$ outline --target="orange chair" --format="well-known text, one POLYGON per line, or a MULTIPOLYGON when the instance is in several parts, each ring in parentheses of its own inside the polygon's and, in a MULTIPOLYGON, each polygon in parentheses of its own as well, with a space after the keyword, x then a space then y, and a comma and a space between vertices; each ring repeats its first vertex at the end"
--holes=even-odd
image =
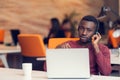
POLYGON ((109 38, 111 45, 112 43, 113 48, 118 48, 119 44, 119 38, 114 38, 113 35, 114 30, 109 30, 108 33, 108 40, 109 38))
POLYGON ((4 43, 4 38, 5 30, 1 29, 0 30, 0 42, 1 44, 4 43))
POLYGON ((80 39, 78 38, 51 38, 49 39, 48 48, 51 48, 52 49, 57 47, 58 45, 70 40, 75 40, 73 41, 78 40, 80 39))
POLYGON ((40 34, 19 34, 18 36, 18 40, 21 47, 21 50, 23 58, 23 63, 27 63, 25 62, 29 63, 27 62, 33 63, 33 69, 36 70, 43 70, 43 67, 44 61, 43 59, 41 64, 40 64, 41 66, 36 65, 40 63, 40 61, 38 62, 37 63, 37 58, 44 58, 46 55, 46 50, 44 45, 43 40, 40 34), (41 67, 41 69, 38 68, 41 67))

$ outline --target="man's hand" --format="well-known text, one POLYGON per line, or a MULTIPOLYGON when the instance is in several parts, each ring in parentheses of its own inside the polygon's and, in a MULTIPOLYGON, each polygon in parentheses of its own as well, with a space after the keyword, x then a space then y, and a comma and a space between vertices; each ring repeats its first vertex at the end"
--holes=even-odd
POLYGON ((57 48, 70 48, 72 47, 68 44, 70 43, 67 43, 57 46, 57 48))
POLYGON ((101 38, 101 36, 98 32, 97 34, 93 35, 92 40, 92 44, 96 52, 96 54, 99 53, 100 49, 99 48, 98 43, 101 38))
POLYGON ((101 37, 100 33, 98 33, 92 36, 92 43, 93 45, 97 45, 101 38, 101 37))

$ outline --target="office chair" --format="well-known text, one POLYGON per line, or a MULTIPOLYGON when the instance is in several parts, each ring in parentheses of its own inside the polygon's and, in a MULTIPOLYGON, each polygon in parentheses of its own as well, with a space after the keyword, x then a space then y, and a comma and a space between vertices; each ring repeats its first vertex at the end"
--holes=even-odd
POLYGON ((74 40, 75 41, 80 39, 78 38, 50 38, 48 44, 48 48, 49 48, 53 49, 57 47, 58 45, 70 40, 74 40))
POLYGON ((23 59, 23 63, 32 63, 33 65, 33 70, 39 70, 43 71, 44 70, 43 67, 44 64, 44 60, 38 61, 37 58, 45 58, 46 54, 46 50, 44 45, 43 40, 40 34, 19 34, 18 36, 18 40, 21 47, 21 50, 23 59))
POLYGON ((4 42, 4 37, 5 31, 6 30, 0 29, 0 44, 3 44, 4 42))

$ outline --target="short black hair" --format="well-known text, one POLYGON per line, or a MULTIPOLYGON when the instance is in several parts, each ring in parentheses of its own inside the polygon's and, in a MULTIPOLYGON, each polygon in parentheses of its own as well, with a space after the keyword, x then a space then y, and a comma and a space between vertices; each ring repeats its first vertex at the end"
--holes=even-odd
POLYGON ((96 27, 96 31, 98 31, 99 27, 99 22, 95 17, 91 15, 86 15, 88 16, 85 16, 82 18, 80 22, 84 20, 93 22, 94 24, 95 22, 96 27))

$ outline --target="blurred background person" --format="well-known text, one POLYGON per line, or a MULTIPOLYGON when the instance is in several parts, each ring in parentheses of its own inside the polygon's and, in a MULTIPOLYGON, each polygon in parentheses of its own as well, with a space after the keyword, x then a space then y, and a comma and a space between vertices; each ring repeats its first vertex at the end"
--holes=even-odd
POLYGON ((62 22, 61 26, 60 27, 59 31, 56 36, 57 37, 70 38, 74 37, 75 35, 74 36, 75 31, 74 26, 73 26, 71 21, 70 20, 70 19, 65 18, 62 22), (62 33, 62 37, 61 35, 62 33))
POLYGON ((49 38, 51 38, 55 37, 59 29, 60 25, 60 23, 58 19, 57 18, 53 18, 50 20, 50 24, 51 28, 49 32, 48 37, 44 38, 44 44, 48 44, 49 38))
POLYGON ((71 30, 72 32, 72 27, 71 23, 69 19, 64 19, 62 23, 61 28, 64 32, 65 37, 69 38, 73 36, 70 34, 72 34, 71 30))

